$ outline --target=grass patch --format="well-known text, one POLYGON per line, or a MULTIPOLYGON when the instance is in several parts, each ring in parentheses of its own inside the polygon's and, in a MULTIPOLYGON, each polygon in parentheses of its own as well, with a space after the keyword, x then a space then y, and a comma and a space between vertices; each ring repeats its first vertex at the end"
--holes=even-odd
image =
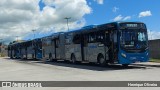
POLYGON ((0 57, 5 57, 6 55, 4 53, 0 53, 0 57))
POLYGON ((153 62, 155 62, 160 63, 160 59, 151 59, 148 61, 153 62))

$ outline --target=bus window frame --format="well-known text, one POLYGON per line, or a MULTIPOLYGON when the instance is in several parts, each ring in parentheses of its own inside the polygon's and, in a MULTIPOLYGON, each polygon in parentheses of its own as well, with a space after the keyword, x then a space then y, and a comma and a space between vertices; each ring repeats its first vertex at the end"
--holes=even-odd
POLYGON ((73 44, 81 44, 81 34, 76 34, 74 35, 73 36, 73 41, 72 39, 73 44))

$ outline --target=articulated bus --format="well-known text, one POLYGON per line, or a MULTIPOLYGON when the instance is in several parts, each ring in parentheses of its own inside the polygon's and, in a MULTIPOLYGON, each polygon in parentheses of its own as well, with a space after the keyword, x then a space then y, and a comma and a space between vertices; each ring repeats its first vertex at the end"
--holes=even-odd
POLYGON ((11 44, 8 47, 8 53, 11 58, 20 58, 33 59, 64 60, 68 60, 72 62, 72 63, 81 62, 92 62, 97 63, 102 66, 106 65, 107 64, 112 64, 117 63, 126 66, 133 63, 138 62, 147 62, 149 59, 148 40, 147 29, 145 24, 140 22, 112 22, 114 23, 110 23, 99 25, 95 25, 87 26, 77 30, 67 32, 63 32, 55 33, 49 36, 24 42, 11 44))
POLYGON ((42 38, 42 51, 43 55, 42 56, 44 60, 52 60, 65 59, 65 50, 64 52, 65 48, 65 41, 64 43, 65 39, 65 33, 63 32, 58 32, 60 33, 56 33, 51 35, 47 37, 42 38))
POLYGON ((93 25, 84 27, 78 30, 71 31, 67 32, 63 32, 57 33, 47 37, 42 38, 42 47, 43 59, 55 60, 60 59, 69 60, 73 63, 80 62, 92 62, 97 63, 103 66, 106 64, 111 64, 118 63, 123 65, 126 66, 132 63, 139 62, 147 62, 149 59, 148 46, 148 42, 147 29, 145 24, 140 22, 115 22, 106 24, 98 25, 93 25))
POLYGON ((20 45, 19 43, 14 43, 9 45, 8 46, 8 56, 11 58, 20 58, 20 47, 19 49, 20 45))
POLYGON ((35 40, 31 40, 22 42, 18 42, 8 45, 8 55, 10 58, 14 58, 29 59, 41 59, 42 57, 42 43, 41 39, 33 39, 35 40))

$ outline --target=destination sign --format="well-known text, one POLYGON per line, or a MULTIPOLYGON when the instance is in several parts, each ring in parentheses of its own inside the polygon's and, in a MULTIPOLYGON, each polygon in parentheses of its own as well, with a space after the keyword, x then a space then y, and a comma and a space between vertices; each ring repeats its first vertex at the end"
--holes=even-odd
POLYGON ((132 28, 130 29, 135 28, 140 28, 145 29, 145 25, 141 23, 121 23, 120 26, 121 29, 132 28))
POLYGON ((138 27, 138 25, 136 24, 126 24, 127 27, 138 27))

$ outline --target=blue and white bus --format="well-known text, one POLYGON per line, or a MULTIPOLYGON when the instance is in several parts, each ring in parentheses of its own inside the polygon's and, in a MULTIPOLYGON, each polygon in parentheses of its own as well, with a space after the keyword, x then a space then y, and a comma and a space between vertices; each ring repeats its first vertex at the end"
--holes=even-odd
POLYGON ((8 46, 8 56, 12 58, 16 58, 27 59, 42 59, 42 43, 41 39, 33 39, 35 40, 31 40, 20 42, 16 42, 9 45, 8 46))
POLYGON ((44 42, 51 41, 50 45, 46 45, 46 44, 42 45, 43 51, 44 49, 43 55, 55 60, 56 59, 60 59, 69 60, 73 63, 80 62, 92 62, 97 63, 103 66, 110 63, 112 64, 117 63, 121 64, 125 66, 137 62, 147 62, 149 58, 148 51, 148 44, 147 29, 145 24, 140 22, 112 22, 114 23, 110 23, 99 25, 93 25, 84 27, 78 30, 71 31, 67 32, 62 32, 58 34, 51 36, 48 38, 43 39, 42 42, 44 42), (47 48, 53 52, 47 53, 48 52, 46 48, 47 48))
POLYGON ((20 44, 20 43, 15 42, 15 43, 10 44, 8 47, 8 56, 13 59, 14 58, 18 59, 19 58, 21 57, 20 53, 21 55, 20 44))
MULTIPOLYGON (((97 25, 93 25, 87 26, 77 30, 66 32, 61 32, 53 34, 49 36, 29 41, 24 42, 20 43, 23 45, 20 45, 21 49, 20 54, 27 58, 36 58, 38 57, 43 59, 54 60, 68 60, 72 62, 72 63, 81 62, 92 62, 97 63, 102 66, 106 65, 107 64, 113 64, 117 63, 126 66, 133 63, 140 62, 147 62, 149 59, 148 41, 147 28, 145 24, 141 22, 114 22, 105 24, 97 25)), ((12 55, 10 55, 12 58, 14 52, 11 50, 12 55)), ((9 45, 17 47, 14 43, 13 45, 9 45)), ((18 50, 14 48, 15 51, 18 50)))

